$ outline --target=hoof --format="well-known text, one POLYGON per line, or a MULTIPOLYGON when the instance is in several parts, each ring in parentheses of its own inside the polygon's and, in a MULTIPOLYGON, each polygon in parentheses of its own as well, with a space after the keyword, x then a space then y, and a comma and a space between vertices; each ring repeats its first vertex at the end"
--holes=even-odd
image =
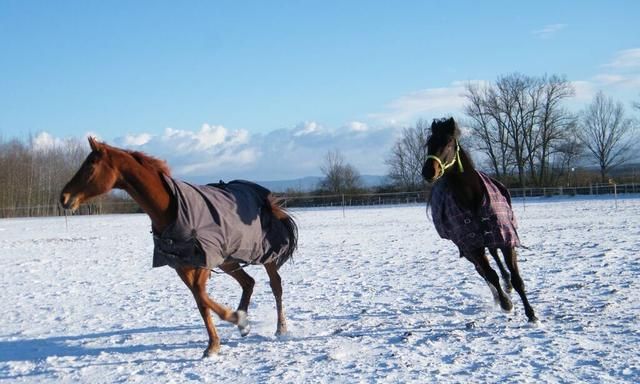
POLYGON ((275 333, 275 336, 279 337, 281 336, 285 336, 288 332, 286 328, 286 327, 278 329, 277 330, 275 333))
POLYGON ((206 349, 205 350, 202 357, 204 360, 204 358, 208 358, 214 356, 218 354, 220 350, 220 346, 218 345, 214 346, 211 346, 206 349))
POLYGON ((500 299, 500 306, 502 310, 506 312, 510 312, 513 308, 513 306, 512 301, 506 296, 500 299))
POLYGON ((240 310, 236 312, 237 318, 237 326, 241 335, 241 336, 245 337, 249 334, 251 329, 248 320, 246 311, 240 310))

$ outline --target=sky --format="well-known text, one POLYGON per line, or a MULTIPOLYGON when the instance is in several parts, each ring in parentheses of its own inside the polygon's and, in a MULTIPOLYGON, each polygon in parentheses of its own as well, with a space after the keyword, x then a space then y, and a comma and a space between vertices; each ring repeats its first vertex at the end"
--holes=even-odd
POLYGON ((464 85, 473 82, 493 82, 500 76, 517 72, 531 76, 561 74, 574 84, 577 95, 568 103, 575 109, 585 106, 598 90, 623 103, 632 116, 631 102, 640 101, 640 2, 636 1, 392 1, 194 1, 178 3, 166 1, 48 1, 0 0, 0 139, 34 139, 35 144, 46 147, 70 138, 84 139, 90 134, 113 145, 145 152, 168 161, 174 175, 184 178, 276 180, 321 175, 320 166, 327 151, 337 150, 363 174, 385 175, 385 161, 402 128, 413 125, 417 120, 462 115, 464 85))

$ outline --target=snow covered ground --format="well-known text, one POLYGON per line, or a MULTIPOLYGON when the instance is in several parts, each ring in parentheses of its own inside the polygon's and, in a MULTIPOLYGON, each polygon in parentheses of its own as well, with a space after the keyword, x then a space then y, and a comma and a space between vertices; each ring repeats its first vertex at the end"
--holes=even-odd
MULTIPOLYGON (((282 267, 289 335, 275 338, 276 314, 266 274, 260 266, 248 268, 257 281, 250 310, 252 333, 243 339, 232 325, 215 320, 223 343, 220 356, 201 360, 207 336, 192 298, 172 268, 151 269, 152 243, 149 220, 144 214, 69 218, 67 228, 64 218, 0 220, 0 381, 29 382, 237 382, 241 383, 334 382, 590 382, 595 383, 640 382, 640 196, 617 201, 572 199, 514 202, 523 243, 531 249, 520 251, 520 264, 530 299, 542 322, 537 326, 528 325, 519 298, 514 294, 514 311, 507 315, 494 306, 490 291, 468 262, 459 258, 452 244, 438 238, 423 205, 345 210, 294 210, 300 229, 300 246, 294 262, 282 267)), ((214 275, 209 283, 209 294, 220 302, 236 307, 241 288, 227 275, 214 275)))

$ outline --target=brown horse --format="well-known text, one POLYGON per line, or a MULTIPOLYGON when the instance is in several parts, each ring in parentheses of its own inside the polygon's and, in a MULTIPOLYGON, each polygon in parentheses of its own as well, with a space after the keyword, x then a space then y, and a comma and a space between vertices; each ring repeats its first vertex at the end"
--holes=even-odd
POLYGON ((277 313, 277 336, 286 333, 287 327, 282 302, 282 286, 278 268, 290 258, 297 245, 297 228, 294 222, 268 190, 248 182, 224 185, 204 186, 204 191, 216 194, 221 202, 236 210, 211 207, 209 202, 198 201, 196 207, 210 207, 211 213, 205 213, 217 220, 206 227, 210 230, 221 229, 220 225, 232 223, 249 228, 244 232, 231 227, 220 230, 220 234, 236 233, 233 244, 226 246, 193 240, 201 235, 192 230, 186 240, 188 253, 201 262, 191 263, 165 248, 159 249, 160 245, 167 243, 173 246, 173 239, 166 238, 165 234, 175 232, 175 225, 182 218, 196 212, 188 212, 189 205, 178 198, 188 190, 193 195, 203 194, 202 190, 185 183, 180 183, 170 178, 170 172, 165 162, 141 153, 119 149, 89 138, 91 152, 75 175, 61 191, 60 202, 64 208, 75 210, 82 203, 93 197, 106 193, 115 188, 125 190, 150 217, 154 236, 154 266, 166 265, 172 266, 193 295, 207 330, 209 341, 204 353, 206 357, 219 351, 221 344, 209 311, 215 312, 221 319, 236 324, 244 337, 249 331, 247 312, 255 281, 242 269, 242 264, 263 264, 269 277, 271 288, 275 297, 277 313), (214 267, 218 267, 236 280, 242 288, 242 296, 236 312, 217 303, 207 294, 206 284, 214 267), (260 240, 255 244, 249 242, 254 257, 248 261, 235 255, 246 248, 248 232, 256 233, 255 223, 260 240), (250 196, 257 205, 249 216, 250 207, 240 206, 243 196, 250 196), (240 214, 236 219, 220 216, 231 215, 236 211, 240 214), (233 188, 242 189, 242 195, 233 195, 233 188), (156 256, 166 257, 162 261, 156 265, 156 256), (214 256, 203 254, 214 249, 214 256), (272 244, 262 243, 270 239, 272 244))
POLYGON ((458 142, 460 131, 453 118, 432 121, 430 136, 427 143, 427 157, 422 170, 423 177, 430 183, 434 183, 429 201, 433 221, 440 236, 451 240, 458 246, 460 254, 473 263, 478 273, 485 279, 503 310, 510 311, 513 306, 509 297, 501 288, 498 274, 492 269, 485 253, 485 248, 489 249, 497 263, 507 284, 508 290, 513 286, 522 300, 528 320, 532 322, 538 321, 527 298, 523 281, 520 275, 515 247, 520 245, 508 190, 499 182, 476 170, 471 159, 458 142), (496 250, 500 249, 510 273, 504 269, 496 250))

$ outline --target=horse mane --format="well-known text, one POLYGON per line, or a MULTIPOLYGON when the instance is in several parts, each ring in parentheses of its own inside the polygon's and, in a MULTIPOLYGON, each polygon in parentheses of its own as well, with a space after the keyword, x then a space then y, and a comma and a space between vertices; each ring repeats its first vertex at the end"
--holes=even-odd
POLYGON ((125 150, 125 152, 132 156, 136 161, 144 167, 148 169, 157 171, 162 174, 169 176, 172 174, 166 162, 164 161, 146 154, 144 152, 136 151, 125 150))
POLYGON ((461 146, 460 147, 460 156, 463 162, 465 162, 465 171, 467 167, 468 168, 475 170, 476 168, 474 162, 472 158, 466 150, 461 146))

